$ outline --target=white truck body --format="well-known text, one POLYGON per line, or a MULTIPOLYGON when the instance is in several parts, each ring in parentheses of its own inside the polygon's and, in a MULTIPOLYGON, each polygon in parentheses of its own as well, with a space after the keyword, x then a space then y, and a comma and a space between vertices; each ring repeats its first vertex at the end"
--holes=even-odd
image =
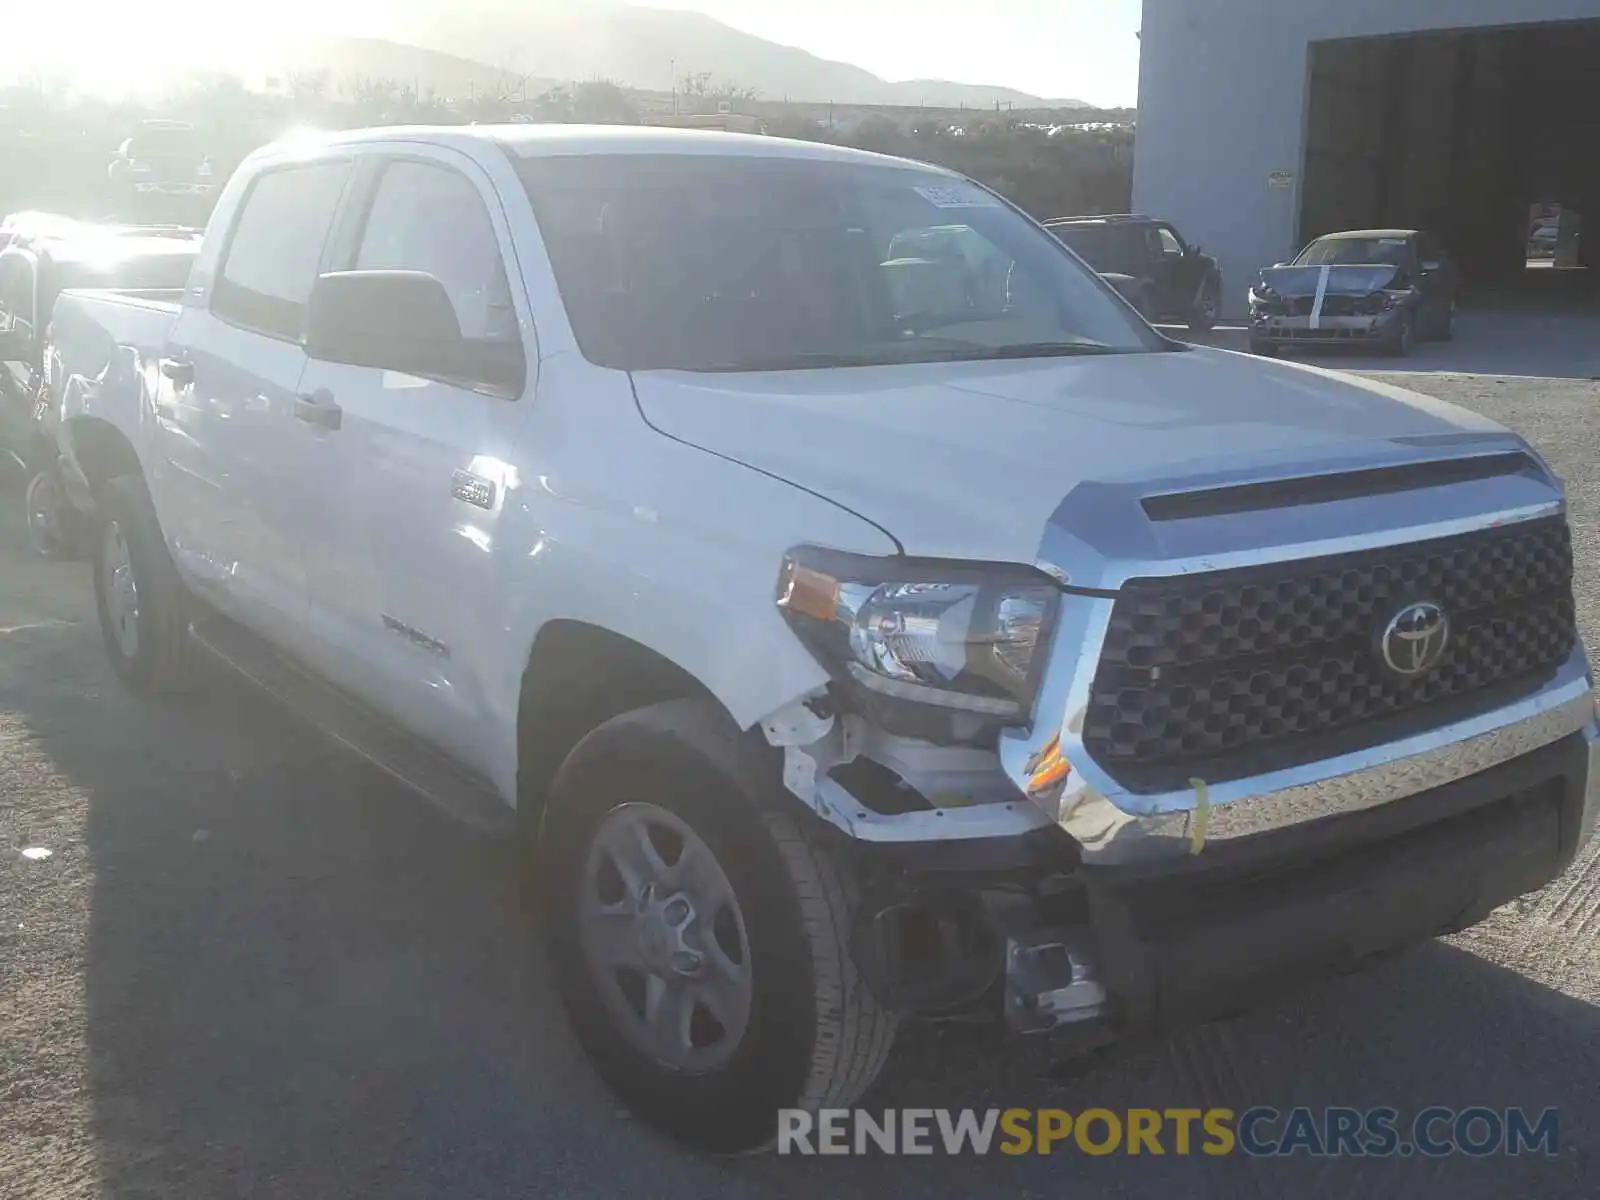
MULTIPOLYGON (((935 224, 999 199, 948 173, 832 148, 723 134, 517 128, 374 131, 258 151, 223 191, 182 306, 69 292, 54 316, 64 445, 81 503, 93 507, 109 475, 141 475, 182 586, 200 607, 256 634, 317 677, 490 784, 508 809, 528 803, 529 691, 542 637, 580 625, 659 657, 701 687, 733 727, 779 749, 793 816, 854 842, 981 849, 1046 836, 1061 848, 1063 871, 1247 853, 1259 835, 1299 836, 1563 745, 1580 767, 1565 770, 1569 828, 1549 870, 1566 861, 1593 824, 1596 731, 1588 668, 1557 579, 1546 597, 1565 640, 1537 680, 1503 702, 1422 719, 1376 742, 1338 746, 1176 786, 1142 783, 1108 759, 1094 727, 1094 674, 1129 586, 1521 528, 1564 529, 1560 486, 1522 440, 1481 417, 1428 398, 1321 370, 1168 343, 1042 230, 1037 253, 1059 257, 1119 353, 1015 353, 798 369, 623 369, 593 361, 529 194, 542 159, 787 163, 795 170, 915 171, 935 224), (339 247, 366 245, 350 195, 399 162, 442 170, 477 199, 507 286, 489 302, 521 348, 517 387, 507 391, 313 356, 300 325, 281 329, 273 305, 252 294, 258 328, 241 319, 225 273, 254 188, 297 168, 321 167, 338 193, 318 271, 352 270, 339 247), (1059 612, 1037 650, 1037 692, 1012 716, 950 724, 876 718, 874 702, 921 694, 878 679, 852 703, 850 671, 806 641, 774 599, 784 558, 798 547, 850 561, 895 564, 894 571, 997 568, 1060 587, 1059 612), (860 758, 886 768, 926 801, 895 811, 851 791, 834 769, 860 758)), ((1108 1011, 1094 962, 1116 952, 1063 937, 1074 971, 1037 988, 1008 973, 1014 1001, 1047 1027, 1108 1011)), ((1414 605, 1374 617, 1378 654, 1422 617, 1414 605)))

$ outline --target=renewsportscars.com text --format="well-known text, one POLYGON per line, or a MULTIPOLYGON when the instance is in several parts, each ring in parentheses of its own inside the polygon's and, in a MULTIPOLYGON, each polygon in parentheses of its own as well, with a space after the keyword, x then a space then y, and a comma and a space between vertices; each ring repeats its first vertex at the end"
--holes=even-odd
POLYGON ((1045 1155, 1049 1154, 1292 1157, 1425 1157, 1541 1154, 1551 1156, 1559 1152, 1559 1111, 1431 1106, 1405 1116, 1397 1108, 1251 1108, 1240 1111, 1220 1108, 1112 1109, 895 1109, 872 1111, 860 1109, 780 1110, 777 1146, 778 1154, 821 1155, 882 1154, 927 1155, 1045 1155))

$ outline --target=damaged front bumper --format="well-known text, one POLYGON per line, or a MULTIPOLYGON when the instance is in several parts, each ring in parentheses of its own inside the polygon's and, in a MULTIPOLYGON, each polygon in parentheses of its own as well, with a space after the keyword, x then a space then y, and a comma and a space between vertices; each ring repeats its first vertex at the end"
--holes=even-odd
MULTIPOLYGON (((1582 644, 1532 692, 1500 706, 1376 744, 1253 775, 1164 792, 1134 791, 1105 771, 1084 745, 1084 719, 1118 591, 1125 581, 1392 547, 1559 516, 1564 510, 1555 482, 1536 471, 1322 505, 1153 525, 1145 520, 1149 486, 1071 495, 1057 512, 1039 564, 1076 588, 1063 607, 1030 726, 1001 733, 996 773, 971 758, 962 804, 886 812, 834 777, 831 766, 860 754, 888 765, 925 797, 937 797, 942 771, 919 781, 916 765, 868 729, 837 742, 832 760, 791 751, 790 762, 818 768, 789 786, 855 842, 869 877, 984 895, 1007 1018, 1016 1030, 1038 1031, 1101 1022, 1124 1031, 1204 1019, 1248 1003, 1271 985, 1352 965, 1381 952, 1462 927, 1557 876, 1592 834, 1600 808, 1600 733, 1590 673, 1582 644)), ((1505 451, 1504 437, 1440 449, 1443 457, 1505 451)), ((1252 480, 1173 480, 1168 495, 1252 480)))
POLYGON ((1404 310, 1397 308, 1374 314, 1350 315, 1285 315, 1252 309, 1249 330, 1251 339, 1276 343, 1323 342, 1382 342, 1394 339, 1404 310))

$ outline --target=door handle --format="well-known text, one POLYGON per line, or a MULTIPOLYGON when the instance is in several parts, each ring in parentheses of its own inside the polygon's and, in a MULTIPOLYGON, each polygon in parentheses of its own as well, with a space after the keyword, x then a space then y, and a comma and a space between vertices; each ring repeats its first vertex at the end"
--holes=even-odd
POLYGON ((162 358, 159 363, 159 368, 162 375, 179 386, 186 386, 193 383, 195 375, 195 369, 193 363, 185 360, 170 358, 162 358))
POLYGON ((342 409, 335 403, 332 393, 326 389, 318 389, 311 393, 298 395, 294 402, 294 414, 297 419, 332 430, 340 430, 342 423, 342 409))

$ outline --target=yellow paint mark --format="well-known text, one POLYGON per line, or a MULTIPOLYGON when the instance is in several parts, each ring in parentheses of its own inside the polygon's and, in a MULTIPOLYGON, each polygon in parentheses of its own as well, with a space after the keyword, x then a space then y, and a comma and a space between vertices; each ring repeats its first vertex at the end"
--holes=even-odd
POLYGON ((1196 802, 1191 824, 1189 855, 1194 856, 1199 854, 1202 850, 1207 832, 1210 808, 1207 783, 1202 779, 1192 777, 1189 781, 1196 793, 1196 802))

